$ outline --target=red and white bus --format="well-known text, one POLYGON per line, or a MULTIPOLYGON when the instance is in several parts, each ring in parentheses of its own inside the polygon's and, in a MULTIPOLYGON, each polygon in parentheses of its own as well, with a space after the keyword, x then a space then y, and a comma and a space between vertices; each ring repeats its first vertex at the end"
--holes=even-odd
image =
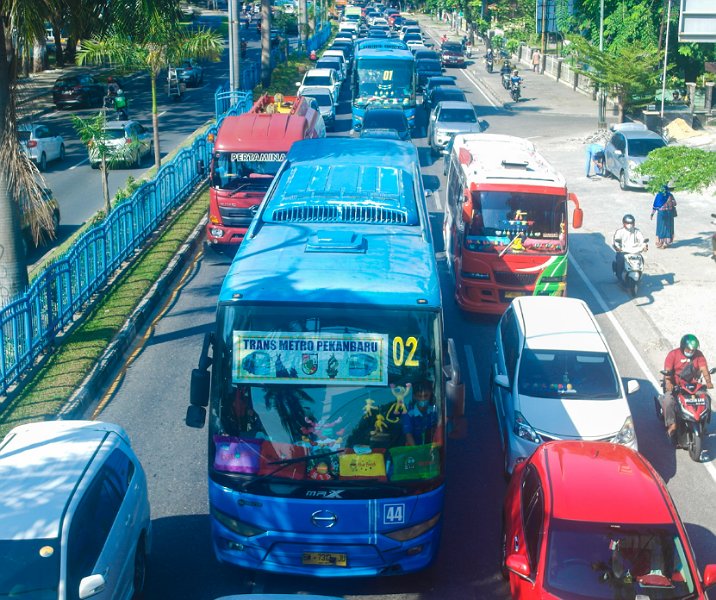
POLYGON ((566 292, 568 236, 568 201, 575 204, 572 227, 581 228, 583 214, 575 194, 568 192, 565 179, 535 148, 531 142, 518 137, 478 133, 459 135, 454 138, 446 158, 447 190, 447 204, 444 223, 444 234, 449 270, 454 279, 456 300, 463 310, 479 313, 501 314, 515 297, 527 295, 544 295, 563 296, 566 292))

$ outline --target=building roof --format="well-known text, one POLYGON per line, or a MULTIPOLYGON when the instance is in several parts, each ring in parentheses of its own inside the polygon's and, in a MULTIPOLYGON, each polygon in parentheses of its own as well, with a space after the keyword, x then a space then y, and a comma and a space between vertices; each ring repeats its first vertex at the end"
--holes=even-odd
POLYGON ((557 518, 569 520, 605 523, 657 524, 673 523, 674 519, 667 500, 665 487, 644 457, 630 448, 605 442, 592 442, 570 441, 543 444, 539 449, 539 459, 547 468, 552 500, 552 515, 557 518))

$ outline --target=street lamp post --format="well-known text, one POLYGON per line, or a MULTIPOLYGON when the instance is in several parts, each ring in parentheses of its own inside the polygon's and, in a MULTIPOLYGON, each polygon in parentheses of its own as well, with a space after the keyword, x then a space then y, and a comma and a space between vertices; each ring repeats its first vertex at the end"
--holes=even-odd
MULTIPOLYGON (((602 130, 606 129, 606 96, 604 92, 603 85, 599 85, 598 98, 598 129, 602 130)), ((604 0, 600 0, 600 19, 599 42, 599 47, 600 53, 603 52, 604 32, 604 0)))
POLYGON ((666 86, 667 65, 669 44, 669 32, 672 4, 672 0, 668 0, 668 5, 666 27, 665 47, 662 78, 662 94, 660 114, 660 118, 663 123, 666 86))

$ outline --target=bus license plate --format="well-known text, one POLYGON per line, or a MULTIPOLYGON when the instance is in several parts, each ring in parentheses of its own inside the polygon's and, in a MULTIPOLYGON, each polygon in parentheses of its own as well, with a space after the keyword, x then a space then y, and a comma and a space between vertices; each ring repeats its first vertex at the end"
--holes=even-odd
POLYGON ((307 565, 336 566, 343 567, 347 567, 347 554, 341 553, 304 552, 302 556, 302 564, 307 565))

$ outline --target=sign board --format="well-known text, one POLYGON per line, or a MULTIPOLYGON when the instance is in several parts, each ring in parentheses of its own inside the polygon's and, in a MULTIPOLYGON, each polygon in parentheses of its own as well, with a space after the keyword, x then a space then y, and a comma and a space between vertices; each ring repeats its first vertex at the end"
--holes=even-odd
POLYGON ((716 42, 716 2, 713 0, 681 0, 680 9, 678 37, 679 42, 711 43, 716 42))
POLYGON ((546 23, 546 33, 557 33, 560 29, 558 20, 574 14, 574 0, 536 0, 536 32, 542 35, 543 25, 542 26, 543 16, 546 23))

